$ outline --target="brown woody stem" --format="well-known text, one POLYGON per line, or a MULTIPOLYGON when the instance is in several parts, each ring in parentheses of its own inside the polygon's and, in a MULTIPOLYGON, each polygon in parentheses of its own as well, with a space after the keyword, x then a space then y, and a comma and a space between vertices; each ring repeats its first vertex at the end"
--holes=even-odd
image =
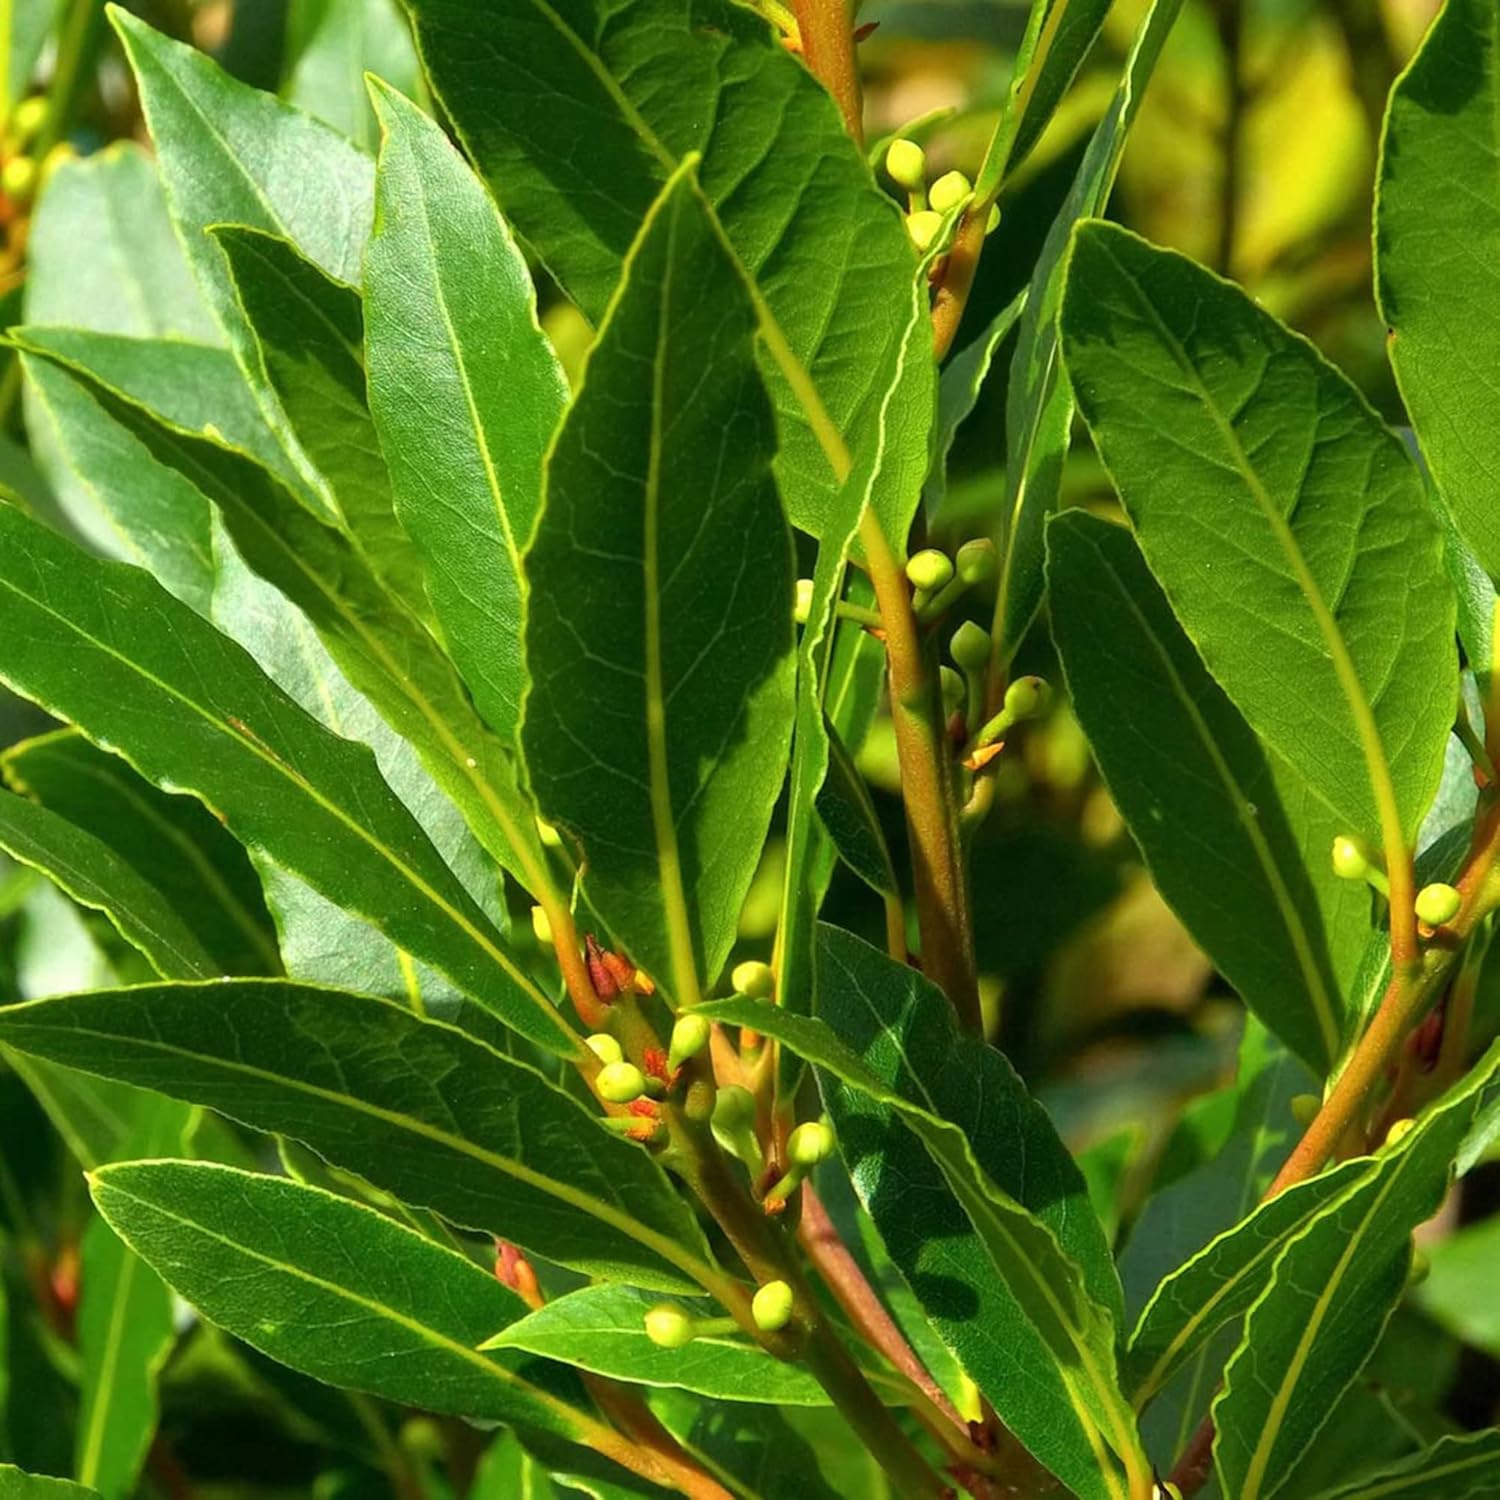
POLYGON ((849 13, 843 0, 795 0, 794 7, 804 59, 808 68, 832 94, 841 111, 847 131, 857 144, 863 144, 863 111, 862 92, 849 13))

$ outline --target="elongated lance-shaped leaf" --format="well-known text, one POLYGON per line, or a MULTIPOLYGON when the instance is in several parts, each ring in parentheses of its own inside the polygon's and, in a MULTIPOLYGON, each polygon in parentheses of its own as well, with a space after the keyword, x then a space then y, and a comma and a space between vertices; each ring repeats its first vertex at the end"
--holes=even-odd
POLYGON ((1001 1056, 956 1033, 947 1001, 930 982, 848 934, 821 927, 818 957, 820 1017, 799 1016, 784 1008, 740 999, 707 1003, 703 1014, 763 1031, 814 1065, 859 1196, 931 1322, 1017 1438, 1048 1468, 1085 1500, 1128 1493, 1113 1452, 1137 1477, 1148 1471, 1115 1372, 1114 1331, 1120 1297, 1112 1261, 1077 1167, 1001 1056))
MULTIPOLYGON (((0 753, 0 776, 15 790, 97 836, 156 889, 185 920, 215 963, 214 974, 274 973, 280 968, 275 939, 257 878, 244 849, 196 799, 164 793, 140 777, 120 757, 106 754, 70 727, 15 744, 0 753)), ((181 972, 166 977, 192 977, 181 972)))
POLYGON ((672 181, 649 216, 549 460, 544 505, 527 559, 528 599, 525 636, 530 679, 521 736, 530 778, 544 815, 576 837, 584 852, 583 891, 619 942, 683 1004, 692 1004, 726 959, 785 770, 793 707, 792 547, 770 470, 776 432, 752 351, 755 315, 688 166, 672 181))
POLYGON ((446 867, 420 828, 381 779, 369 751, 329 734, 279 691, 247 654, 136 569, 92 558, 7 506, 0 505, 0 680, 127 758, 147 779, 201 796, 245 843, 263 850, 335 901, 369 918, 406 950, 452 977, 460 987, 546 1048, 569 1052, 574 1038, 548 1001, 506 952, 491 924, 446 867))
POLYGON ((366 260, 367 351, 372 408, 390 468, 398 514, 427 562, 429 593, 451 652, 490 727, 507 739, 517 727, 525 680, 521 635, 522 553, 533 530, 541 493, 543 456, 567 401, 567 384, 537 320, 534 289, 523 257, 485 190, 436 124, 412 104, 382 84, 371 84, 382 139, 377 178, 376 223, 366 260))
MULTIPOLYGON (((106 1500, 120 1500, 133 1493, 156 1428, 158 1414, 157 1377, 176 1339, 172 1297, 158 1275, 125 1245, 101 1217, 90 1221, 82 1240, 78 1334, 82 1371, 80 1410, 75 1440, 75 1473, 79 1480, 98 1489, 106 1500)), ((192 1114, 174 1101, 143 1095, 137 1123, 119 1147, 122 1158, 168 1156, 185 1150, 192 1114)))
POLYGON ((384 583, 410 608, 424 614, 426 603, 420 558, 395 515, 389 475, 367 403, 363 355, 364 315, 359 293, 307 260, 285 239, 243 226, 221 224, 210 232, 225 258, 239 304, 256 341, 264 374, 305 454, 322 475, 348 534, 384 583))
POLYGON ((1263 747, 1201 663, 1126 530, 1074 510, 1053 519, 1048 531, 1048 579, 1056 605, 1054 631, 1074 705, 1117 804, 1145 855, 1154 880, 1195 938, 1263 1022, 1287 1042, 1321 1077, 1332 1070, 1344 1033, 1341 995, 1359 962, 1369 931, 1369 894, 1332 874, 1328 852, 1340 829, 1336 818, 1289 766, 1263 747))
POLYGON ((1036 614, 1044 593, 1045 522, 1055 509, 1072 426, 1074 396, 1060 367, 1057 327, 1070 236, 1078 220, 1105 212, 1129 133, 1162 50, 1181 9, 1182 0, 1154 0, 1139 27, 1113 100, 1094 132, 1068 194, 1050 228, 1034 268, 1010 366, 1006 400, 1006 487, 1000 536, 1001 570, 992 631, 1001 661, 1009 663, 1036 614))
MULTIPOLYGON (((498 1333, 485 1347, 518 1349, 631 1383, 677 1387, 715 1399, 788 1405, 827 1405, 829 1397, 805 1369, 775 1360, 754 1344, 728 1335, 703 1334, 679 1350, 666 1350, 654 1344, 645 1332, 645 1316, 658 1299, 629 1286, 602 1285, 585 1288, 554 1300, 498 1333)), ((684 1304, 683 1311, 694 1317, 714 1317, 712 1303, 684 1304)))
POLYGON ((106 914, 124 939, 141 952, 163 978, 211 978, 221 971, 190 928, 159 891, 101 839, 46 808, 17 795, 0 793, 0 850, 44 873, 77 902, 106 914))
POLYGON ((1238 289, 1184 258, 1102 222, 1090 222, 1075 237, 1060 323, 1064 353, 1081 409, 1137 533, 1145 558, 1208 667, 1257 733, 1292 765, 1354 833, 1392 849, 1411 838, 1437 785, 1457 691, 1453 595, 1420 476, 1403 447, 1348 381, 1238 289))
MULTIPOLYGON (((916 260, 895 207, 878 189, 830 98, 760 16, 724 0, 634 0, 613 8, 592 0, 410 0, 420 51, 436 94, 510 222, 590 319, 601 319, 647 209, 685 158, 702 154, 701 183, 744 267, 756 281, 796 360, 809 372, 835 428, 847 437, 859 486, 867 484, 879 458, 881 406, 894 378, 906 332, 890 315, 909 295, 916 260), (550 102, 547 129, 536 128, 539 90, 550 102)), ((794 390, 781 374, 768 373, 783 439, 776 472, 793 523, 819 535, 841 488, 794 390)))
POLYGON ((695 1270, 708 1270, 706 1246, 692 1216, 649 1153, 604 1129, 583 1107, 527 1065, 507 1058, 453 1028, 379 998, 276 980, 247 980, 200 986, 151 986, 45 1000, 0 1011, 0 1033, 15 1049, 215 1108, 254 1127, 300 1140, 331 1162, 454 1221, 510 1239, 546 1258, 588 1272, 673 1289, 696 1285, 695 1270))
POLYGON ((1375 1348, 1385 1324, 1401 1297, 1410 1272, 1413 1230, 1436 1212, 1450 1183, 1456 1156, 1477 1114, 1494 1102, 1500 1057, 1499 1044, 1457 1086, 1424 1113, 1404 1136, 1377 1155, 1365 1173, 1285 1246, 1275 1264, 1270 1283, 1246 1317, 1243 1343, 1227 1367, 1224 1386, 1212 1409, 1216 1430, 1213 1458, 1223 1492, 1243 1500, 1260 1500, 1277 1492, 1375 1348))
POLYGON ((0 1500, 100 1500, 99 1491, 67 1480, 28 1473, 12 1465, 0 1463, 0 1500))
POLYGON ((520 1299, 476 1264, 361 1205, 305 1185, 210 1164, 162 1161, 119 1164, 90 1176, 95 1203, 117 1234, 204 1317, 272 1358, 319 1380, 432 1411, 494 1421, 516 1421, 574 1437, 585 1427, 574 1383, 555 1369, 529 1371, 516 1355, 479 1353, 475 1345, 526 1310, 520 1299))
POLYGON ((363 147, 374 148, 377 129, 365 83, 368 74, 388 80, 409 93, 420 88, 420 70, 409 26, 396 0, 315 0, 290 7, 286 53, 289 70, 281 89, 286 97, 363 147))
POLYGON ((1315 1500, 1482 1500, 1500 1485, 1500 1430, 1490 1429, 1482 1432, 1445 1437, 1431 1446, 1357 1480, 1317 1496, 1315 1500))
POLYGON ((519 787, 509 753, 479 720, 454 668, 425 627, 385 587, 345 536, 306 511, 274 477, 247 457, 211 439, 187 432, 103 385, 92 372, 69 365, 68 369, 108 416, 131 432, 157 461, 192 483, 216 508, 241 557, 258 574, 277 587, 306 614, 335 661, 396 730, 413 745, 431 776, 464 812, 477 838, 523 882, 533 879, 542 862, 533 817, 519 787))
POLYGON ((1391 95, 1382 138, 1375 224, 1376 282, 1380 310, 1390 331, 1388 348, 1399 389, 1436 484, 1460 531, 1490 574, 1500 573, 1500 524, 1492 501, 1500 467, 1499 402, 1490 375, 1500 351, 1500 329, 1489 312, 1500 295, 1500 181, 1494 166, 1500 146, 1500 16, 1487 0, 1448 0, 1391 95))
POLYGON ((333 510, 325 484, 309 461, 258 366, 255 347, 220 254, 204 231, 216 223, 243 224, 286 237, 325 272, 356 285, 372 213, 373 161, 334 131, 288 104, 233 79, 198 49, 174 42, 115 5, 108 11, 135 76, 173 221, 197 282, 246 372, 264 420, 303 481, 299 491, 315 509, 333 510))
POLYGON ((821 823, 848 866, 877 893, 899 895, 899 887, 891 856, 869 791, 853 760, 825 713, 824 725, 829 749, 828 771, 815 803, 821 823))

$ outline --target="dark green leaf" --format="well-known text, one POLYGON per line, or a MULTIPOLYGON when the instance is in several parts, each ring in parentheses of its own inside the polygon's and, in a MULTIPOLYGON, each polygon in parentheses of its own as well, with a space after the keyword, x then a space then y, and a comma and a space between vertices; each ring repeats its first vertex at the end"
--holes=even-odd
POLYGON ((1200 945, 1261 1019, 1323 1077, 1337 1060, 1343 1041, 1342 993, 1358 964, 1370 929, 1368 892, 1333 875, 1328 856, 1339 823, 1296 772, 1262 745, 1205 669, 1126 531, 1075 510, 1055 518, 1049 528, 1048 580, 1055 604, 1053 628, 1073 703, 1117 805, 1145 855, 1154 881, 1200 945))
POLYGON ((1369 839, 1414 833, 1436 787, 1457 691, 1453 596, 1420 476, 1400 443, 1341 375, 1239 290, 1185 259, 1104 223, 1089 223, 1076 234, 1061 318, 1063 347, 1079 403, 1134 526, 1144 555, 1206 663, 1257 733, 1303 776, 1351 831, 1369 839), (1280 643, 1267 653, 1268 632, 1280 643))
MULTIPOLYGON (((594 1286, 561 1297, 507 1327, 488 1346, 518 1349, 630 1383, 678 1387, 720 1400, 768 1403, 778 1405, 824 1405, 830 1398, 804 1369, 776 1360, 752 1343, 730 1335, 704 1335, 678 1350, 663 1350, 646 1337, 644 1315, 659 1299, 626 1286, 594 1286)), ((685 1307, 694 1316, 715 1316, 715 1310, 707 1303, 685 1307)))
POLYGON ((1376 1155, 1364 1173, 1284 1247, 1276 1261, 1269 1286, 1247 1315, 1243 1342, 1226 1369, 1224 1388, 1212 1407, 1216 1427, 1215 1464, 1223 1491, 1242 1500, 1257 1500, 1275 1493, 1317 1434, 1337 1401, 1368 1359, 1407 1282, 1412 1254, 1411 1232, 1438 1210, 1451 1180, 1453 1163, 1476 1115, 1493 1097, 1500 1055, 1498 1046, 1458 1085, 1420 1117, 1412 1130, 1376 1155))
POLYGON ((1500 465, 1496 399, 1489 372, 1500 353, 1500 336, 1487 317, 1475 315, 1500 296, 1500 274, 1490 249, 1500 242, 1500 185, 1494 167, 1500 136, 1500 16, 1488 0, 1449 0, 1391 95, 1382 144, 1375 235, 1377 289, 1382 314, 1391 332, 1389 351, 1401 393, 1434 479, 1462 534, 1490 574, 1500 573, 1500 527, 1493 504, 1494 479, 1500 465))
POLYGON ((80 904, 105 913, 125 939, 146 956, 158 973, 167 978, 210 978, 221 972, 185 920, 156 888, 102 840, 44 807, 12 793, 0 793, 0 849, 41 871, 80 904))
POLYGON ((121 758, 100 751, 75 730, 65 728, 12 746, 0 754, 0 769, 9 785, 80 827, 89 829, 143 876, 184 917, 218 966, 214 973, 274 973, 280 962, 258 881, 243 848, 196 799, 163 793, 135 774, 121 758))
POLYGON ((1062 298, 1067 247, 1078 220, 1105 212, 1129 133, 1165 42, 1181 9, 1181 0, 1154 0, 1138 30, 1113 99, 1093 135, 1068 194, 1047 235, 1034 268, 1009 373, 1006 408, 1006 485, 1000 533, 1001 571, 995 614, 995 633, 1002 661, 1010 661, 1037 611, 1044 592, 1045 521, 1055 508, 1072 427, 1073 403, 1071 387, 1059 368, 1057 317, 1062 298))
POLYGON ((892 861, 869 790, 842 741, 825 714, 825 728, 829 749, 828 770, 815 802, 820 820, 838 851, 849 867, 879 894, 899 895, 899 886, 892 861))
POLYGON ((358 291, 326 275, 281 238, 241 226, 217 226, 211 234, 223 252, 243 312, 256 340, 266 376, 304 453, 327 483, 329 501, 358 549, 395 596, 420 613, 426 604, 420 560, 395 515, 386 465, 366 401, 363 354, 364 316, 358 291))
POLYGON ((383 136, 377 178, 376 225, 366 262, 370 400, 390 467, 398 513, 427 562, 431 600, 455 660, 490 727, 507 739, 516 732, 525 682, 521 637, 522 553, 534 528, 541 493, 543 456, 566 404, 567 384, 536 320, 535 293, 522 255, 486 192, 438 127, 400 95, 377 85, 373 94, 383 136))
POLYGON ((1326 1492, 1318 1500, 1480 1500, 1495 1493, 1500 1483, 1500 1431, 1492 1430, 1445 1438, 1418 1453, 1345 1486, 1326 1492))
POLYGON ((691 1288, 708 1252, 692 1217, 648 1152, 608 1131, 540 1074, 449 1027, 379 998, 280 981, 252 980, 97 992, 0 1010, 0 1037, 17 1050, 150 1088, 219 1110, 249 1125, 302 1141, 330 1161, 415 1204, 432 1208, 454 1222, 499 1234, 550 1260, 591 1272, 669 1289, 691 1288))
POLYGON ((688 169, 674 180, 649 218, 549 460, 545 501, 527 560, 528 602, 525 636, 531 684, 521 736, 529 774, 544 816, 575 835, 585 852, 583 891, 618 940, 682 1004, 691 1004, 725 961, 785 770, 793 708, 792 549, 770 470, 776 432, 752 352, 756 317, 688 169))
POLYGON ((1081 1177, 1039 1106, 1031 1101, 1003 1057, 957 1032, 949 1004, 929 981, 849 935, 824 927, 818 945, 819 1018, 799 1016, 778 1007, 740 1000, 710 1002, 703 1013, 771 1035, 816 1066, 858 1194, 932 1323, 1017 1437, 1081 1497, 1124 1495, 1123 1480, 1103 1454, 1110 1449, 1140 1472, 1143 1465, 1132 1417, 1115 1381, 1114 1327, 1121 1296, 1113 1264, 1081 1177))
POLYGON ((273 1358, 320 1380, 434 1411, 493 1421, 517 1420, 573 1437, 583 1424, 568 1400, 528 1380, 517 1357, 479 1353, 475 1345, 524 1311, 524 1304, 487 1271, 366 1208, 310 1187, 214 1165, 165 1161, 106 1167, 91 1177, 95 1203, 121 1238, 206 1318, 273 1358))
MULTIPOLYGON (((725 0, 637 0, 610 10, 593 0, 493 0, 477 9, 469 0, 410 0, 420 50, 436 91, 509 220, 590 319, 601 319, 641 222, 663 186, 690 153, 702 153, 702 188, 721 216, 727 235, 853 453, 856 485, 867 485, 880 455, 882 409, 908 333, 891 313, 911 297, 915 257, 893 204, 878 190, 830 99, 760 17, 725 0), (539 129, 538 91, 550 101, 546 126, 539 129)), ((820 534, 840 488, 794 394, 782 377, 769 377, 783 435, 777 476, 794 524, 820 534)))
POLYGON ((98 1492, 69 1481, 26 1473, 10 1464, 0 1464, 0 1500, 99 1500, 98 1492))
POLYGON ((264 676, 248 655, 135 569, 94 559, 0 504, 0 678, 95 739, 118 748, 147 779, 195 792, 222 814, 232 831, 337 901, 367 916, 406 950, 450 975, 461 988, 546 1046, 566 1051, 573 1043, 549 1002, 506 954, 490 924, 454 878, 413 819, 381 779, 368 750, 336 738, 311 720, 264 676))

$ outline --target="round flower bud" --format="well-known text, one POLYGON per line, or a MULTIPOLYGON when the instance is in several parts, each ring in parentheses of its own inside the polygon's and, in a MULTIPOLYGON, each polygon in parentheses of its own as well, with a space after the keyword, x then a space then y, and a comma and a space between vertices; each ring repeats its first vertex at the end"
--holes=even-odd
POLYGON ((533 906, 530 913, 532 929, 538 942, 545 947, 550 947, 553 942, 553 935, 549 919, 545 910, 540 906, 533 906))
POLYGON ((1453 920, 1458 914, 1462 905, 1461 893, 1451 885, 1438 882, 1426 886, 1416 895, 1415 910, 1421 921, 1431 927, 1439 927, 1453 920))
POLYGON ((646 1080, 640 1069, 628 1061, 621 1060, 606 1064, 600 1071, 595 1081, 596 1089, 601 1098, 611 1103, 628 1104, 641 1097, 646 1089, 646 1080))
POLYGON ((966 689, 962 676, 952 668, 945 665, 940 668, 940 681, 943 705, 946 711, 950 714, 959 710, 964 704, 966 689))
POLYGON ((935 181, 929 191, 929 201, 931 208, 942 214, 946 214, 959 206, 972 193, 972 184, 962 172, 953 169, 935 181))
POLYGON ((796 583, 794 610, 794 617, 797 623, 806 625, 811 609, 815 582, 809 578, 799 578, 796 583))
POLYGON ((620 1044, 613 1036, 607 1033, 596 1033, 585 1037, 585 1043, 604 1065, 618 1063, 622 1060, 623 1054, 620 1044))
POLYGON ((651 1342, 661 1348, 671 1350, 681 1349, 693 1340, 695 1333, 694 1320, 680 1308, 670 1303, 662 1303, 651 1308, 645 1315, 644 1324, 646 1333, 651 1342))
POLYGON ((1394 1121, 1389 1128, 1385 1136, 1384 1145, 1388 1147, 1395 1145, 1415 1127, 1415 1120, 1410 1117, 1402 1117, 1394 1121))
POLYGON ((1290 1099, 1290 1110, 1295 1120, 1305 1128, 1310 1125, 1321 1109, 1322 1100, 1320 1096, 1312 1093, 1299 1093, 1290 1099))
POLYGON ((686 1014, 676 1020, 670 1036, 668 1067, 674 1070, 703 1050, 711 1036, 711 1026, 708 1020, 698 1015, 686 1014))
POLYGON ((0 186, 6 197, 16 203, 25 203, 29 201, 36 186, 37 168, 35 160, 29 157, 17 156, 9 158, 0 170, 0 186))
POLYGON ((1332 866, 1335 874, 1344 879, 1357 880, 1364 879, 1371 867, 1368 849, 1361 840, 1351 836, 1340 836, 1335 838, 1332 848, 1332 866))
POLYGON ((756 1324, 762 1331, 773 1332, 781 1330, 790 1320, 794 1304, 793 1291, 785 1280, 776 1280, 759 1287, 752 1300, 752 1315, 756 1324))
POLYGON ((887 173, 896 184, 909 192, 920 191, 925 181, 926 167, 925 154, 921 146, 909 139, 897 137, 887 149, 885 164, 887 173))
POLYGON ((953 661, 965 671, 974 672, 983 670, 988 662, 991 650, 991 640, 989 634, 977 624, 967 620, 960 626, 951 639, 949 648, 953 661))
POLYGON ((941 590, 954 576, 954 564, 946 554, 937 549, 928 548, 918 552, 906 564, 907 577, 914 587, 929 591, 941 590))
POLYGON ((932 246, 943 226, 943 216, 931 210, 922 210, 906 216, 906 224, 910 238, 918 251, 924 252, 932 246))
POLYGON ((753 999, 767 999, 773 994, 775 981, 774 973, 768 965, 760 961, 748 960, 735 966, 731 974, 731 986, 737 994, 753 999))
POLYGON ((965 585, 972 586, 992 580, 998 574, 998 553, 994 542, 987 538, 977 538, 964 543, 958 550, 955 557, 958 576, 965 585))
POLYGON ((712 1125, 727 1133, 732 1133, 754 1126, 757 1110, 753 1095, 743 1086, 730 1084, 719 1089, 712 1114, 712 1125))
POLYGON ((807 1122, 793 1129, 788 1139, 787 1146, 788 1159, 794 1166, 806 1169, 812 1168, 832 1155, 835 1149, 835 1138, 830 1128, 820 1122, 807 1122))
POLYGON ((1007 689, 1004 699, 1004 707, 1014 721, 1034 718, 1045 710, 1050 700, 1050 686, 1038 676, 1024 676, 1013 681, 1007 689))
POLYGON ((47 118, 48 102, 44 96, 36 95, 21 101, 15 108, 10 121, 10 135, 16 143, 23 146, 30 143, 40 131, 47 118))

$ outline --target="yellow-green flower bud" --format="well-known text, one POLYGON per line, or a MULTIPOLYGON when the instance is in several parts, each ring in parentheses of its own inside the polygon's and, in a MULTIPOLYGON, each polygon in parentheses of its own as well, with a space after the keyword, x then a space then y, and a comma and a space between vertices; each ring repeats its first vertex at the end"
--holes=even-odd
POLYGON ((708 1042, 711 1034, 711 1026, 708 1020, 698 1015, 686 1014, 677 1019, 671 1032, 668 1059, 668 1068, 674 1071, 687 1061, 701 1052, 708 1042))
POLYGON ((537 940, 543 947, 550 947, 553 943, 553 935, 549 919, 545 910, 540 906, 533 906, 530 913, 532 929, 537 940))
POLYGON ((1395 1145, 1415 1127, 1415 1120, 1410 1117, 1402 1117, 1393 1122, 1386 1133, 1384 1145, 1388 1147, 1395 1145))
POLYGON ((1462 905, 1462 896, 1456 888, 1446 883, 1436 882, 1423 887, 1415 899, 1415 911, 1420 920, 1428 926, 1436 928, 1452 921, 1458 914, 1462 905))
POLYGON ((915 588, 931 592, 943 588, 952 578, 955 572, 953 561, 944 553, 937 549, 928 548, 918 552, 906 563, 906 575, 915 588))
POLYGON ((931 208, 941 214, 946 214, 960 206, 972 194, 972 184, 962 171, 953 170, 945 174, 933 183, 929 191, 929 201, 931 208))
POLYGON ((925 154, 921 146, 909 139, 898 137, 888 147, 885 160, 886 172, 896 184, 909 192, 921 191, 925 182, 926 170, 925 154))
POLYGON ((37 178, 37 165, 34 159, 22 155, 9 158, 0 169, 0 189, 13 203, 22 204, 29 202, 35 189, 37 178))
POLYGON ((695 1320, 681 1308, 669 1303, 662 1303, 651 1308, 645 1315, 644 1324, 646 1333, 651 1342, 661 1348, 669 1350, 681 1349, 693 1340, 695 1333, 695 1320))
POLYGON ((757 1110, 753 1095, 743 1086, 732 1084, 721 1088, 718 1092, 712 1117, 713 1127, 731 1133, 751 1127, 755 1122, 757 1110))
POLYGON ((987 538, 977 538, 964 543, 958 550, 955 558, 958 577, 967 587, 991 581, 998 574, 998 553, 994 542, 987 538))
POLYGON ((1372 867, 1368 847, 1358 838, 1346 835, 1335 837, 1332 848, 1332 866, 1335 874, 1344 879, 1359 880, 1365 879, 1372 867))
POLYGON ((1049 686, 1042 678, 1035 676, 1024 676, 1013 681, 1005 692, 1004 707, 1013 722, 1034 718, 1045 711, 1050 701, 1051 691, 1049 686))
POLYGON ((934 244, 943 226, 943 216, 931 210, 921 210, 907 215, 906 224, 909 235, 918 252, 925 252, 934 244))
POLYGON ((606 1065, 620 1062, 624 1056, 619 1042, 609 1033, 596 1033, 585 1037, 585 1043, 600 1061, 606 1065))
POLYGON ((36 95, 21 101, 16 107, 12 115, 8 132, 13 143, 20 148, 28 145, 40 131, 46 120, 48 112, 48 102, 44 96, 36 95))
POLYGON ((752 1300, 752 1315, 758 1328, 766 1332, 775 1332, 785 1327, 790 1320, 794 1304, 793 1291, 785 1280, 776 1280, 759 1287, 752 1300))
POLYGON ((767 999, 773 994, 775 982, 774 973, 768 965, 760 961, 748 960, 735 966, 731 974, 731 986, 737 994, 753 999, 767 999))
POLYGON ((1322 1101, 1319 1095, 1311 1093, 1302 1093, 1293 1096, 1290 1101, 1290 1110, 1295 1120, 1305 1128, 1310 1125, 1321 1109, 1322 1101))
POLYGON ((975 622, 965 621, 955 632, 949 647, 953 661, 966 672, 979 672, 987 666, 991 650, 991 639, 988 633, 975 622))
POLYGON ((794 617, 797 623, 806 625, 811 609, 815 582, 809 578, 799 578, 796 583, 794 617))
POLYGON ((611 1103, 628 1104, 641 1097, 646 1092, 646 1079, 640 1069, 628 1061, 622 1060, 608 1063, 601 1069, 595 1081, 596 1089, 601 1098, 611 1103))
POLYGON ((835 1138, 831 1129, 821 1122, 811 1121, 797 1126, 790 1134, 787 1144, 788 1161, 794 1166, 809 1170, 830 1157, 835 1149, 835 1138))

